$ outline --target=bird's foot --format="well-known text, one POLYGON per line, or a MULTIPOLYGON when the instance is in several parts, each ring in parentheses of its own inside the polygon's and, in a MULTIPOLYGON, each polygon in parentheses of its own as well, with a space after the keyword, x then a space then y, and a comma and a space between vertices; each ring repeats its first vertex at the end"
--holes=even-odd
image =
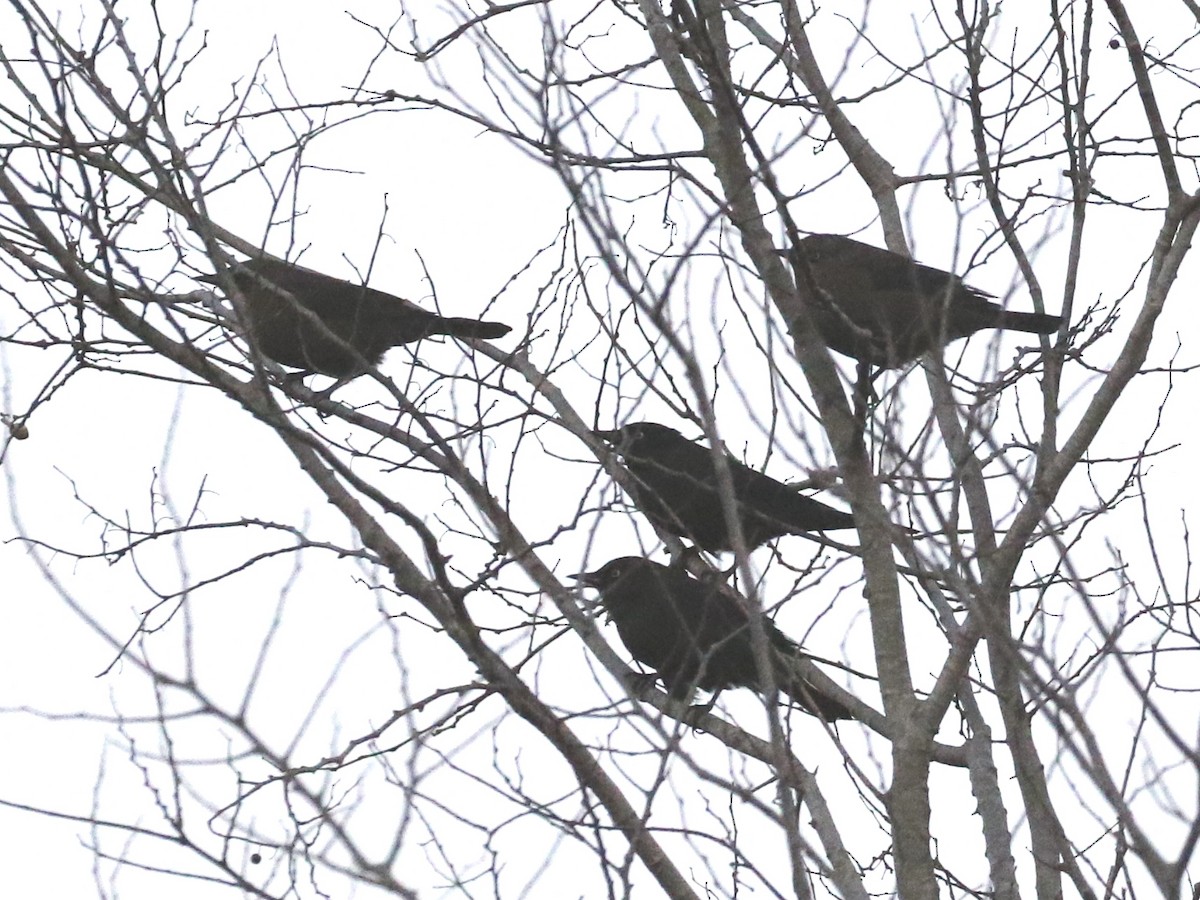
POLYGON ((716 700, 715 696, 706 703, 690 705, 682 717, 682 721, 694 730, 699 732, 704 731, 703 724, 704 719, 709 715, 714 707, 716 700))
POLYGON ((690 564, 694 561, 705 561, 704 552, 697 546, 688 546, 676 557, 672 561, 669 567, 684 571, 693 575, 700 581, 707 584, 726 584, 737 569, 737 562, 727 570, 717 569, 710 563, 693 568, 690 564))

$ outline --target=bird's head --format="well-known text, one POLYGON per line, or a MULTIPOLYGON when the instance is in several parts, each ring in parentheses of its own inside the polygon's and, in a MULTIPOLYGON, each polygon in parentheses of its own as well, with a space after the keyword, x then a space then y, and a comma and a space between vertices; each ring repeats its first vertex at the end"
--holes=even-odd
POLYGON ((799 242, 799 246, 803 251, 810 264, 837 259, 861 244, 851 239, 840 235, 819 233, 810 235, 799 242))
POLYGON ((593 572, 582 572, 570 577, 585 586, 596 588, 602 591, 612 586, 619 580, 645 566, 648 561, 639 557, 623 557, 612 560, 593 572))
MULTIPOLYGON (((286 269, 286 265, 276 264, 269 260, 253 258, 239 261, 235 260, 229 262, 226 268, 236 284, 241 287, 263 284, 275 287, 271 281, 272 274, 278 274, 286 269)), ((196 275, 197 280, 213 285, 220 286, 224 280, 221 271, 210 275, 196 275)))
POLYGON ((625 425, 618 429, 607 431, 598 430, 592 433, 598 438, 611 444, 615 451, 623 455, 630 453, 637 455, 646 451, 664 447, 669 447, 685 441, 681 434, 673 428, 653 422, 639 422, 625 425))

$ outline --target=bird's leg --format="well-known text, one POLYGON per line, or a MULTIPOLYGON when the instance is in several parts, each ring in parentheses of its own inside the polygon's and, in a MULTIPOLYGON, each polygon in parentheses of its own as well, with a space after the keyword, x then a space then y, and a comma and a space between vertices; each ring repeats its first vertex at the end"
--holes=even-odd
MULTIPOLYGON (((322 390, 314 393, 310 406, 314 406, 320 403, 332 400, 332 394, 341 387, 350 382, 353 378, 338 378, 333 384, 322 390)), ((287 385, 299 382, 303 383, 304 379, 311 375, 322 374, 314 370, 310 369, 294 372, 285 373, 281 378, 282 384, 287 385)), ((320 410, 316 411, 321 420, 327 419, 331 413, 320 410)))
POLYGON ((721 569, 711 563, 705 565, 703 573, 697 574, 693 569, 686 569, 686 563, 690 557, 699 560, 703 560, 702 551, 695 547, 690 547, 681 555, 677 564, 693 574, 700 582, 711 585, 722 585, 727 584, 737 571, 738 565, 737 559, 728 569, 721 569))
POLYGON ((654 688, 659 679, 659 675, 655 672, 641 673, 635 672, 626 677, 626 687, 630 694, 640 699, 644 699, 648 691, 654 688))
POLYGON ((729 568, 724 570, 718 569, 710 576, 706 579, 702 579, 711 584, 728 584, 737 572, 739 563, 735 557, 735 560, 729 568))
POLYGON ((685 546, 678 556, 672 559, 670 568, 694 574, 698 580, 710 584, 726 583, 736 571, 737 565, 736 560, 731 568, 724 570, 718 568, 710 563, 705 565, 703 574, 699 574, 689 565, 693 561, 705 562, 704 553, 698 546, 685 546))
POLYGON ((278 373, 277 376, 279 383, 284 386, 289 386, 298 383, 303 383, 305 379, 311 375, 316 374, 315 370, 309 369, 292 371, 283 371, 278 373))
MULTIPOLYGON (((671 564, 671 568, 677 568, 684 571, 688 571, 690 563, 694 560, 702 560, 702 551, 697 546, 685 546, 679 554, 672 559, 671 564)), ((669 548, 666 552, 670 553, 669 548)))
POLYGON ((311 396, 303 400, 291 391, 296 384, 305 387, 304 380, 312 375, 323 374, 313 369, 309 369, 294 371, 280 371, 273 365, 271 374, 273 383, 284 391, 292 400, 314 409, 322 421, 328 420, 332 412, 319 408, 324 404, 332 401, 332 394, 353 379, 347 377, 339 378, 331 385, 319 392, 311 392, 311 396))

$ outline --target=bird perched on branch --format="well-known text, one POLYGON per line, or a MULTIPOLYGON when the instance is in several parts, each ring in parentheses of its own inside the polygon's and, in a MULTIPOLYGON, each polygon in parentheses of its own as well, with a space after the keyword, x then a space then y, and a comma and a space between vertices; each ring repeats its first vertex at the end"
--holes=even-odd
MULTIPOLYGON (((285 366, 313 371, 341 379, 355 378, 379 363, 384 353, 392 347, 439 334, 468 339, 497 339, 512 330, 507 325, 467 318, 446 318, 389 294, 292 264, 260 257, 231 265, 230 274, 242 296, 248 337, 263 355, 285 366)), ((200 280, 219 285, 219 276, 202 276, 200 280)))
MULTIPOLYGON (((708 552, 731 551, 733 540, 727 523, 712 450, 688 440, 672 428, 652 422, 630 423, 616 430, 593 432, 597 437, 611 444, 622 457, 634 483, 629 488, 637 507, 660 529, 691 541, 708 552)), ((748 550, 782 535, 855 528, 854 517, 806 496, 786 484, 750 468, 724 452, 730 475, 737 519, 748 550)))
MULTIPOLYGON (((632 658, 658 673, 672 698, 686 703, 695 689, 718 692, 727 688, 748 687, 761 692, 763 688, 748 614, 722 584, 696 581, 679 568, 664 566, 643 558, 627 557, 612 560, 597 570, 572 576, 582 584, 599 590, 600 600, 632 658)), ((811 662, 801 649, 766 618, 763 624, 776 687, 808 712, 829 721, 852 717, 843 703, 821 693, 803 674, 811 662)))
POLYGON ((957 275, 916 263, 906 256, 837 235, 815 234, 798 241, 799 256, 806 261, 818 289, 809 308, 815 324, 829 348, 864 363, 887 368, 901 367, 931 350, 984 329, 997 328, 1036 334, 1052 334, 1061 326, 1062 317, 1047 314, 1010 311, 991 301, 992 295, 965 284, 957 275))

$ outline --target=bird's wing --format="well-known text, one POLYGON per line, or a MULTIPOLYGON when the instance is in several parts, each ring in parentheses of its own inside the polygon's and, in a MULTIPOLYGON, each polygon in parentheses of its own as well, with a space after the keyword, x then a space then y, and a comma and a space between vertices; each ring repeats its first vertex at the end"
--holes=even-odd
POLYGON ((727 648, 733 643, 744 642, 749 639, 749 618, 735 599, 724 592, 719 584, 706 584, 691 579, 690 601, 681 611, 683 620, 697 647, 706 650, 713 648, 727 648))
POLYGON ((252 259, 240 264, 241 268, 261 277, 291 294, 319 316, 328 319, 346 317, 349 311, 361 305, 364 313, 374 319, 399 315, 428 317, 430 313, 406 300, 361 284, 336 278, 295 264, 287 264, 265 259, 252 259))
POLYGON ((781 492, 790 494, 791 490, 777 480, 757 470, 751 468, 727 456, 729 461, 734 487, 739 499, 748 506, 757 507, 778 500, 782 496, 781 492))
POLYGON ((850 516, 802 493, 793 487, 777 480, 766 474, 737 463, 733 471, 735 489, 743 506, 767 518, 808 530, 821 530, 825 528, 852 527, 850 516))
POLYGON ((954 274, 916 262, 902 255, 880 248, 864 245, 864 263, 861 269, 865 271, 873 287, 877 290, 907 292, 915 288, 924 296, 935 296, 948 289, 955 290, 960 289, 958 298, 961 303, 964 293, 968 299, 984 302, 994 295, 966 285, 954 274))
POLYGON ((715 490, 715 475, 708 449, 683 441, 668 447, 641 454, 629 453, 625 455, 626 466, 648 492, 654 493, 661 504, 676 510, 683 514, 704 495, 715 490))

